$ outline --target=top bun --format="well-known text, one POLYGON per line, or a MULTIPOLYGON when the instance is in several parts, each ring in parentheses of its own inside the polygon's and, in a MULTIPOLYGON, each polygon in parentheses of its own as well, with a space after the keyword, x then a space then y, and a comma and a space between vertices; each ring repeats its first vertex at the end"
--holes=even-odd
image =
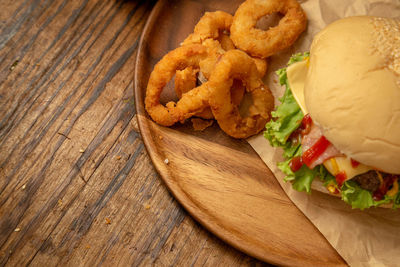
POLYGON ((311 46, 309 70, 307 76, 304 90, 306 106, 314 122, 321 127, 324 135, 335 147, 348 156, 364 164, 392 174, 400 174, 400 21, 391 19, 367 16, 344 18, 333 23, 317 34, 311 46))

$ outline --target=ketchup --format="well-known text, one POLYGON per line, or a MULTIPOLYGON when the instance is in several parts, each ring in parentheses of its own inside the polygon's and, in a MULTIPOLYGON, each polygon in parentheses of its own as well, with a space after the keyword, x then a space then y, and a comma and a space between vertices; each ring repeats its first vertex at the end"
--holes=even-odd
POLYGON ((303 117, 301 125, 301 133, 303 136, 309 133, 311 129, 312 124, 313 122, 311 116, 308 114, 307 114, 303 117))
POLYGON ((313 123, 311 118, 309 114, 306 114, 303 118, 299 127, 293 132, 292 133, 289 138, 293 141, 291 142, 297 142, 299 139, 299 135, 303 136, 309 133, 311 129, 312 123, 313 123))
POLYGON ((357 161, 351 158, 350 161, 351 159, 351 164, 353 168, 356 168, 360 163, 357 161))
POLYGON ((346 179, 347 177, 346 173, 343 171, 340 172, 335 175, 335 178, 339 187, 341 187, 346 179))
POLYGON ((321 136, 315 144, 310 148, 303 153, 302 158, 303 163, 305 163, 309 168, 315 160, 327 149, 330 144, 330 142, 323 136, 321 136))
POLYGON ((397 176, 392 175, 388 175, 390 176, 384 178, 382 183, 379 189, 376 190, 373 194, 373 199, 378 201, 383 199, 384 196, 397 178, 397 176))
POLYGON ((373 193, 373 199, 376 201, 382 200, 384 196, 384 195, 379 189, 377 190, 373 193))
POLYGON ((289 165, 290 169, 294 172, 298 171, 302 166, 303 165, 302 158, 299 156, 295 156, 297 157, 293 157, 289 163, 289 165))

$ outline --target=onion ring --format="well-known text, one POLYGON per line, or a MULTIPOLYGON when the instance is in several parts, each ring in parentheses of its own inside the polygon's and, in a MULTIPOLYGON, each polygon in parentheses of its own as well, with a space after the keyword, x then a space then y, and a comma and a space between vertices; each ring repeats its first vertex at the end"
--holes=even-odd
MULTIPOLYGON (((210 76, 216 64, 220 59, 226 51, 230 51, 228 50, 224 50, 219 42, 215 40, 210 39, 206 39, 202 44, 208 48, 208 56, 203 60, 199 63, 201 73, 202 73, 207 80, 210 76)), ((256 58, 257 57, 252 57, 260 74, 260 77, 262 77, 266 74, 267 68, 267 63, 266 59, 256 58)))
POLYGON ((235 46, 255 57, 266 58, 292 45, 301 33, 305 30, 307 23, 306 15, 299 3, 295 0, 271 0, 267 1, 257 0, 247 0, 239 6, 236 12, 230 29, 232 42, 233 41, 235 46), (276 12, 284 14, 277 27, 273 27, 266 31, 256 28, 256 24, 259 19, 264 16, 276 12))
MULTIPOLYGON (((191 90, 196 87, 197 78, 197 74, 198 70, 191 68, 193 67, 188 67, 185 69, 180 71, 176 71, 175 80, 175 91, 178 97, 181 98, 183 94, 191 90)), ((243 98, 245 92, 245 88, 242 83, 238 80, 234 80, 232 87, 231 94, 233 104, 238 105, 240 104, 243 98)), ((198 113, 194 114, 194 116, 199 117, 205 119, 213 119, 214 117, 210 108, 209 107, 198 113)))
POLYGON ((212 39, 216 40, 224 33, 229 33, 233 18, 231 14, 221 11, 216 11, 214 12, 206 12, 196 25, 193 33, 188 36, 183 42, 182 45, 193 43, 197 43, 201 44, 204 40, 208 39, 212 39))
MULTIPOLYGON (((183 94, 188 92, 193 89, 196 88, 197 82, 197 75, 200 69, 191 67, 188 67, 182 70, 177 70, 175 76, 174 90, 179 99, 182 98, 183 94)), ((204 119, 213 119, 214 117, 209 107, 208 107, 203 110, 195 114, 193 115, 204 119)))
POLYGON ((209 78, 216 64, 222 56, 226 51, 222 48, 221 44, 216 40, 210 39, 208 39, 204 41, 203 40, 202 45, 206 46, 208 50, 208 55, 205 59, 201 60, 199 64, 201 73, 203 74, 206 79, 210 79, 209 78))
POLYGON ((251 57, 244 52, 239 50, 231 50, 226 52, 216 66, 209 79, 209 86, 210 94, 209 103, 215 118, 221 129, 229 135, 235 138, 246 138, 259 132, 264 129, 266 123, 270 117, 270 113, 274 106, 274 98, 269 89, 262 81, 254 62, 251 57), (246 91, 250 93, 252 98, 252 103, 249 107, 249 115, 243 118, 240 114, 238 105, 232 104, 231 93, 232 85, 235 79, 242 81, 246 88, 246 91))
MULTIPOLYGON (((183 94, 188 92, 193 89, 196 88, 197 80, 198 69, 193 69, 192 67, 188 67, 183 70, 177 70, 175 76, 175 86, 174 88, 178 98, 181 98, 183 94)), ((195 114, 193 115, 204 119, 213 119, 214 117, 209 107, 208 107, 203 110, 195 114)))
MULTIPOLYGON (((206 78, 208 79, 212 70, 217 62, 224 52, 231 50, 236 48, 229 35, 232 24, 233 18, 231 14, 221 11, 217 11, 213 12, 206 12, 196 25, 193 33, 188 36, 182 43, 182 45, 192 44, 194 43, 201 44, 209 48, 209 57, 200 64, 201 71, 206 78)), ((258 58, 254 58, 257 68, 262 76, 266 75, 267 65, 266 60, 258 58)))
POLYGON ((174 89, 176 94, 179 99, 182 97, 182 94, 187 92, 196 87, 197 81, 197 75, 199 71, 199 69, 194 68, 191 66, 181 70, 177 70, 175 75, 174 86, 175 84, 174 89))
POLYGON ((260 77, 264 77, 267 71, 267 61, 268 60, 255 57, 252 57, 256 65, 256 67, 259 73, 260 73, 260 77))
POLYGON ((176 70, 182 70, 188 67, 198 68, 199 62, 207 56, 207 50, 204 46, 196 44, 179 47, 165 55, 155 66, 150 76, 146 90, 145 107, 151 118, 160 125, 166 126, 170 126, 179 121, 183 121, 197 113, 202 111, 209 106, 208 103, 209 96, 208 83, 205 83, 183 94, 181 99, 176 103, 172 101, 167 103, 165 106, 160 103, 160 96, 162 91, 165 86, 172 78, 176 72, 176 70))
MULTIPOLYGON (((208 56, 204 59, 199 62, 199 65, 201 72, 207 80, 210 76, 217 62, 222 56, 225 52, 220 43, 216 40, 211 39, 207 39, 202 42, 202 45, 206 47, 208 56)), ((175 91, 178 97, 180 98, 182 94, 187 92, 196 87, 197 73, 193 68, 188 67, 184 70, 176 72, 175 79, 175 91)), ((232 97, 235 104, 239 104, 243 97, 245 89, 241 83, 236 82, 232 91, 232 97)), ((205 119, 213 119, 214 117, 212 113, 210 108, 206 108, 200 112, 195 114, 195 116, 205 119)))
POLYGON ((224 49, 226 51, 234 49, 236 49, 235 45, 234 44, 229 35, 229 33, 224 33, 223 31, 223 33, 219 35, 218 39, 217 39, 221 45, 222 49, 224 49))
MULTIPOLYGON (((209 78, 217 63, 225 52, 222 48, 221 44, 217 41, 212 39, 206 39, 202 44, 207 48, 207 52, 208 56, 204 59, 199 62, 201 72, 207 80, 209 78)), ((198 69, 196 69, 189 67, 183 70, 177 70, 175 77, 175 91, 178 97, 181 98, 182 94, 187 92, 196 87, 198 69)), ((231 92, 232 101, 234 105, 238 105, 241 103, 245 90, 243 85, 239 80, 234 80, 231 92)), ((257 69, 260 73, 261 77, 265 75, 267 64, 265 59, 252 58, 256 64, 257 69)), ((206 108, 200 112, 193 115, 204 119, 213 119, 214 117, 212 113, 210 108, 206 108)))

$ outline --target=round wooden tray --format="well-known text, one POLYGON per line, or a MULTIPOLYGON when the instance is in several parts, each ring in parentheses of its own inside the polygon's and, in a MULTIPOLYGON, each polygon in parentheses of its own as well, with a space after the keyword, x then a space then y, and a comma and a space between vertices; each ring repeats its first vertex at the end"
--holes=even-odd
POLYGON ((156 169, 173 195, 194 218, 210 231, 234 247, 250 255, 266 262, 282 265, 310 266, 341 266, 345 264, 343 260, 314 226, 295 206, 288 198, 271 172, 246 141, 233 139, 224 134, 216 124, 202 132, 193 131, 190 122, 169 128, 156 125, 148 116, 144 107, 144 98, 148 78, 156 62, 169 51, 177 47, 189 33, 193 31, 194 26, 205 11, 222 10, 233 14, 241 1, 205 1, 159 1, 150 15, 141 38, 135 74, 135 96, 138 122, 144 143, 156 169), (168 158, 168 165, 164 162, 168 158))

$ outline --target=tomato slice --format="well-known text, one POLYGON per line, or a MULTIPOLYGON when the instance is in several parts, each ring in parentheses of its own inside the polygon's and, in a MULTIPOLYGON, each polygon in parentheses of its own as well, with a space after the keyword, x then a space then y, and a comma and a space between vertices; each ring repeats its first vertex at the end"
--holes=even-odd
POLYGON ((303 153, 302 158, 303 163, 310 167, 315 160, 327 149, 330 144, 330 142, 323 136, 321 136, 315 144, 303 153))

